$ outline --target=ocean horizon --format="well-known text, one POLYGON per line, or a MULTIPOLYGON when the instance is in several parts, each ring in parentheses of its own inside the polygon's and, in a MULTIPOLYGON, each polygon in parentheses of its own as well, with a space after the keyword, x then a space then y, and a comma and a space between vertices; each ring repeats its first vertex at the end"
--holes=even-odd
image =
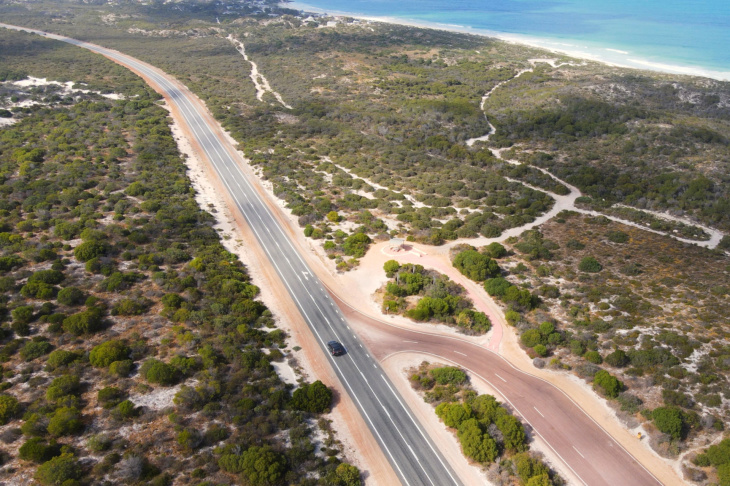
POLYGON ((647 0, 641 2, 622 0, 603 1, 597 0, 501 0, 497 2, 478 0, 403 0, 396 2, 381 0, 309 0, 282 4, 287 7, 317 13, 325 13, 488 36, 563 53, 572 56, 620 66, 679 74, 702 76, 730 82, 730 2, 715 0, 699 0, 691 2, 647 0))

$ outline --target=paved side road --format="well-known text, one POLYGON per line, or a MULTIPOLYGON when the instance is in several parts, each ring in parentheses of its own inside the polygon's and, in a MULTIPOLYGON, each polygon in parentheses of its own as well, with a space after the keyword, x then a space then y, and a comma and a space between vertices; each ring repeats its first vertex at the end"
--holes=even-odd
POLYGON ((31 32, 97 52, 141 74, 177 108, 183 117, 182 123, 186 124, 231 195, 309 326, 321 344, 323 352, 327 353, 326 342, 332 340, 342 342, 348 353, 337 358, 330 356, 332 366, 360 411, 403 484, 442 486, 462 484, 431 440, 416 421, 378 363, 364 347, 318 279, 300 256, 264 202, 242 172, 238 164, 245 163, 194 101, 194 96, 174 79, 152 66, 113 50, 65 37, 29 29, 0 24, 4 27, 31 32))
POLYGON ((353 309, 333 295, 337 304, 341 306, 349 322, 361 331, 362 339, 380 361, 395 354, 412 352, 430 355, 463 368, 491 386, 528 425, 529 433, 539 435, 554 452, 580 480, 584 484, 594 486, 649 486, 662 484, 573 402, 567 395, 551 384, 516 368, 498 354, 479 345, 462 339, 402 328, 367 316, 353 309))

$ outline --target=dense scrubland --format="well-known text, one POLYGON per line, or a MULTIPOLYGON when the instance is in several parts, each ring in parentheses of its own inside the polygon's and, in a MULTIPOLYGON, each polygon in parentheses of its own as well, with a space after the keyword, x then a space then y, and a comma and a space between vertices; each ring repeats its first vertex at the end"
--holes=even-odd
POLYGON ((118 102, 93 93, 59 96, 55 86, 28 89, 2 85, 9 96, 34 101, 35 105, 10 109, 17 124, 0 129, 0 355, 3 370, 0 399, 0 440, 3 444, 1 477, 9 480, 34 479, 41 484, 249 484, 360 484, 359 470, 343 462, 339 444, 323 414, 331 408, 332 392, 320 382, 293 387, 282 382, 270 363, 293 357, 270 311, 256 297, 259 292, 239 260, 222 246, 211 215, 197 207, 183 161, 171 134, 166 111, 157 104, 158 96, 132 73, 82 49, 26 34, 0 30, 1 62, 5 79, 23 79, 26 75, 81 82, 124 95, 118 102))
MULTIPOLYGON (((722 438, 728 416, 730 347, 728 343, 727 317, 730 313, 730 260, 721 252, 708 250, 598 217, 592 217, 565 211, 550 223, 506 241, 506 253, 498 261, 502 270, 499 276, 483 279, 485 291, 504 305, 507 320, 518 329, 522 344, 537 366, 574 373, 589 382, 598 393, 606 398, 622 420, 631 428, 641 425, 650 435, 650 443, 662 456, 687 458, 684 466, 686 479, 702 482, 713 477, 714 471, 706 459, 695 459, 710 438, 722 438)), ((480 251, 489 255, 489 246, 480 251)))
MULTIPOLYGON (((534 168, 543 168, 583 191, 579 205, 699 241, 709 238, 700 227, 658 219, 640 209, 662 211, 727 232, 730 228, 729 186, 730 86, 719 81, 620 69, 576 61, 555 69, 544 62, 514 79, 545 52, 479 37, 431 30, 339 19, 335 26, 271 6, 176 3, 174 9, 163 5, 93 6, 59 3, 0 5, 4 21, 32 26, 111 46, 155 64, 179 78, 204 99, 213 113, 241 144, 252 164, 297 218, 306 236, 317 239, 342 271, 354 266, 372 241, 396 235, 431 245, 479 236, 498 237, 505 229, 524 225, 554 205, 548 193, 567 194, 567 188, 534 168), (250 76, 251 66, 227 39, 232 34, 291 109, 266 92, 260 102, 250 76), (488 142, 467 147, 465 140, 489 133, 490 121, 497 129, 488 142), (503 157, 523 162, 519 167, 496 158, 489 149, 504 148, 503 157), (480 109, 483 94, 507 79, 485 102, 480 109)), ((727 463, 715 449, 705 454, 706 440, 719 440, 728 417, 730 349, 727 326, 730 265, 726 252, 730 239, 726 236, 719 250, 711 251, 597 217, 564 213, 543 226, 506 242, 507 253, 481 248, 476 251, 497 261, 499 275, 471 273, 462 260, 463 274, 485 283, 485 291, 504 304, 507 320, 518 328, 525 348, 541 366, 573 372, 590 381, 631 427, 643 423, 657 451, 685 460, 686 478, 700 483, 727 481, 727 463)), ((417 304, 409 308, 408 282, 391 281, 392 311, 413 312, 417 304)), ((456 306, 438 314, 444 321, 457 323, 462 309, 456 306)), ((79 80, 51 68, 55 79, 79 80)), ((439 276, 413 271, 427 279, 433 287, 439 276)), ((13 220, 10 233, 22 233, 13 220)), ((136 204, 127 193, 122 204, 136 204)), ((470 252, 468 262, 481 261, 470 252)), ((426 284, 415 293, 431 291, 426 284)), ((429 319, 437 315, 429 304, 429 319)))

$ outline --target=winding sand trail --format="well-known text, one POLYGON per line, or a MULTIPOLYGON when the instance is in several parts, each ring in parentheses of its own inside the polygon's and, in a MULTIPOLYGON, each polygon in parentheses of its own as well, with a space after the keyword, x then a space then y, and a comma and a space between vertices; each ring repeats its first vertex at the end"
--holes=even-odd
MULTIPOLYGON (((465 243, 477 246, 481 246, 494 242, 500 242, 512 236, 517 236, 523 232, 539 226, 551 219, 563 210, 569 210, 593 216, 603 216, 613 221, 657 234, 671 237, 679 241, 711 249, 715 249, 723 238, 724 234, 718 230, 684 218, 677 217, 667 213, 636 208, 620 204, 614 204, 616 208, 624 207, 647 213, 664 220, 699 227, 711 236, 705 241, 684 238, 669 232, 655 230, 628 220, 596 211, 579 208, 575 206, 576 200, 583 195, 578 188, 557 177, 547 170, 536 166, 528 165, 532 168, 539 171, 568 188, 570 192, 565 196, 558 195, 542 188, 536 187, 517 179, 505 178, 511 182, 516 182, 534 190, 547 193, 554 199, 555 203, 551 209, 530 223, 504 231, 499 237, 493 238, 482 237, 467 239, 457 239, 440 247, 447 250, 457 245, 465 243)), ((532 67, 518 71, 514 77, 498 83, 483 96, 480 103, 480 107, 484 113, 486 102, 496 89, 528 72, 533 72, 537 63, 545 63, 555 68, 567 65, 579 65, 570 62, 558 63, 556 59, 528 59, 532 67)), ((496 131, 496 127, 488 120, 485 113, 490 129, 487 134, 466 140, 466 145, 471 147, 478 142, 486 143, 496 131)), ((499 160, 514 165, 522 165, 519 161, 503 158, 502 153, 508 149, 487 147, 489 151, 499 160)))
POLYGON ((281 105, 288 109, 293 109, 290 105, 286 104, 280 94, 272 89, 267 79, 263 74, 259 72, 257 64, 249 58, 245 51, 245 47, 243 43, 234 38, 232 34, 229 34, 227 38, 234 46, 243 57, 251 66, 251 72, 250 76, 256 90, 256 96, 259 101, 264 102, 263 97, 267 92, 272 94, 281 105))

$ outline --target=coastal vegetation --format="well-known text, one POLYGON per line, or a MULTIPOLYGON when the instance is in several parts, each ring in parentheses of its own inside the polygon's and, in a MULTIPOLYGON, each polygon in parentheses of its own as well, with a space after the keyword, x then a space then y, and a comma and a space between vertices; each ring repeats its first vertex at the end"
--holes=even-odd
POLYGON ((244 265, 222 245, 211 215, 199 208, 158 95, 127 70, 76 47, 22 33, 0 30, 0 62, 8 80, 24 80, 28 75, 69 82, 85 91, 62 92, 55 83, 26 86, 4 82, 3 93, 34 102, 10 109, 16 123, 0 129, 0 357, 3 369, 0 402, 3 479, 33 478, 41 485, 112 484, 171 484, 193 478, 196 484, 360 484, 359 470, 345 463, 336 439, 328 440, 327 449, 317 448, 317 429, 331 437, 327 422, 317 423, 332 406, 332 391, 319 381, 294 387, 283 382, 271 364, 294 357, 272 313, 263 305, 244 265))
MULTIPOLYGON (((176 76, 200 96, 237 141, 266 185, 341 271, 355 267, 371 243, 397 236, 435 246, 458 240, 479 245, 534 220, 556 205, 554 198, 572 192, 549 174, 581 190, 576 206, 694 241, 709 241, 711 228, 729 231, 730 86, 713 80, 627 70, 562 58, 560 67, 530 60, 547 56, 543 51, 475 36, 341 18, 322 18, 267 4, 187 2, 88 6, 74 1, 0 4, 3 21, 35 27, 107 45, 145 60, 176 76), (250 79, 251 66, 227 38, 239 40, 285 104, 270 92, 258 93, 250 79), (488 133, 495 129, 489 140, 467 145, 465 141, 488 133), (483 103, 482 95, 504 81, 483 103)), ((725 235, 716 250, 703 249, 598 216, 563 212, 540 227, 506 240, 502 248, 477 248, 461 256, 456 267, 500 302, 535 365, 579 375, 607 400, 628 427, 644 426, 656 451, 675 458, 706 440, 719 440, 727 417, 729 353, 727 332, 730 236, 725 235)), ((7 335, 0 354, 15 366, 34 366, 44 360, 48 372, 81 366, 98 341, 84 342, 84 349, 56 342, 56 333, 71 341, 106 337, 108 322, 157 315, 183 324, 202 315, 189 308, 190 270, 198 283, 205 261, 196 258, 188 240, 163 247, 147 224, 193 225, 188 205, 178 217, 166 212, 143 170, 129 176, 111 162, 132 157, 137 127, 119 135, 115 123, 154 109, 155 96, 111 63, 95 67, 91 56, 16 34, 2 38, 5 49, 0 79, 17 80, 31 74, 61 81, 84 81, 86 90, 140 97, 127 114, 87 113, 54 86, 12 93, 0 87, 1 119, 18 120, 3 132, 32 124, 37 132, 53 116, 42 111, 50 105, 83 122, 89 140, 115 137, 126 140, 128 153, 102 151, 103 167, 87 161, 47 186, 39 182, 13 188, 0 237, 0 291, 18 299, 2 303, 7 335), (50 330, 39 339, 37 327, 42 318, 50 330), (74 280, 75 273, 91 276, 93 285, 74 280), (102 136, 94 115, 112 129, 102 136), (73 263, 72 271, 54 263, 66 259, 73 263), (18 105, 42 100, 43 108, 18 105)), ((385 310, 456 325, 468 332, 484 333, 491 325, 471 309, 461 290, 438 274, 391 266, 385 310)), ((177 340, 188 344, 194 335, 186 328, 164 338, 151 379, 184 385, 209 369, 183 360, 197 359, 191 346, 173 364, 177 340)), ((0 176, 4 186, 44 172, 51 147, 14 154, 10 171, 0 176)), ((91 371, 130 381, 140 366, 139 338, 129 336, 124 343, 130 354, 91 371)), ((74 407, 85 418, 83 389, 67 393, 55 424, 74 428, 74 407)), ((699 458, 690 468, 684 455, 687 479, 706 484, 728 468, 699 458)), ((13 388, 6 388, 0 419, 19 421, 13 388)), ((155 462, 112 457, 99 468, 146 468, 155 462)), ((246 352, 246 370, 259 376, 265 355, 246 352)), ((33 448, 61 458, 49 435, 33 448)), ((124 407, 114 415, 136 423, 146 417, 124 407)), ((242 454, 228 451, 233 470, 243 469, 242 454)), ((117 105, 89 94, 86 107, 117 105)), ((279 456, 256 449, 278 472, 279 456)), ((188 186, 176 181, 172 193, 182 198, 188 186)), ((114 410, 130 393, 105 401, 114 410)), ((84 139, 62 153, 84 152, 84 139)), ((276 334, 262 343, 285 345, 276 334)), ((245 316, 266 313, 257 304, 245 316)), ((146 378, 138 386, 162 386, 146 378)), ((218 306, 210 317, 219 325, 218 306)), ((75 462, 59 461, 72 472, 75 462)))

